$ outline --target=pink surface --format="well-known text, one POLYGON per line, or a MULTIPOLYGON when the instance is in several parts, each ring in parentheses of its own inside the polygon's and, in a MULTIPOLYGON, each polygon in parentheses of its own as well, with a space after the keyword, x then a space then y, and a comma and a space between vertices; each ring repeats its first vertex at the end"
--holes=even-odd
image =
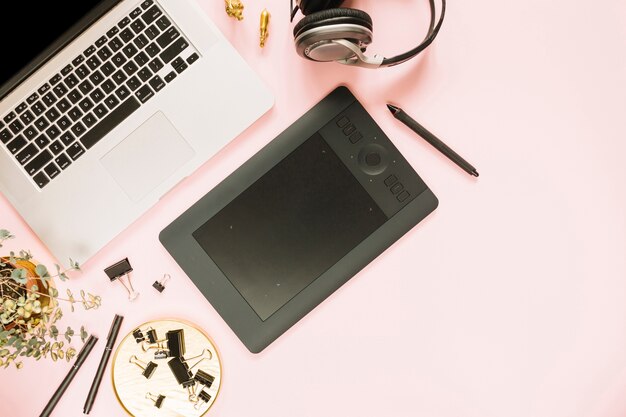
MULTIPOLYGON (((98 312, 67 314, 66 324, 85 325, 104 340, 114 313, 125 314, 124 334, 143 321, 170 316, 194 321, 210 333, 221 350, 225 370, 223 390, 209 415, 235 417, 383 416, 474 417, 626 417, 626 175, 626 3, 622 0, 597 1, 451 1, 447 21, 435 45, 420 59, 393 69, 373 71, 307 63, 294 54, 286 0, 246 1, 246 20, 238 22, 225 18, 222 0, 202 1, 203 7, 276 95, 276 107, 86 264, 84 274, 68 284, 74 289, 85 288, 103 295, 104 304, 98 312), (440 208, 259 356, 249 353, 157 241, 159 231, 340 83, 348 84, 440 199, 440 208), (479 168, 480 180, 474 181, 391 118, 384 105, 389 100, 399 104, 479 168), (135 303, 127 303, 123 289, 109 284, 101 269, 127 255, 135 268, 134 283, 142 294, 135 303), (273 16, 269 44, 262 52, 257 46, 258 15, 266 5, 273 16), (149 286, 166 271, 175 276, 161 296, 149 286)), ((27 363, 23 371, 1 370, 0 416, 37 416, 69 368, 67 364, 27 363)), ((411 45, 426 25, 427 1, 353 1, 374 15, 377 39, 372 51, 393 54, 411 45), (415 15, 421 15, 419 29, 413 30, 415 15)), ((101 341, 56 409, 55 416, 79 416, 105 342, 101 341)), ((5 199, 0 197, 0 225, 19 236, 4 249, 30 248, 42 262, 52 262, 49 253, 5 199)), ((108 372, 91 415, 95 417, 124 416, 113 395, 108 372)))

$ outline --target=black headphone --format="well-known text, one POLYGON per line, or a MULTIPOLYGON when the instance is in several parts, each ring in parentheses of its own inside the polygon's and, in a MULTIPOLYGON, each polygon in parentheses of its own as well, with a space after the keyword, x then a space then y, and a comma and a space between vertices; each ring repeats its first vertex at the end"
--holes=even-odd
POLYGON ((435 25, 436 15, 434 0, 429 0, 431 13, 429 30, 424 40, 415 48, 400 55, 388 59, 378 55, 371 57, 364 54, 367 48, 373 42, 373 20, 365 11, 349 8, 338 8, 344 0, 296 0, 297 6, 293 8, 293 0, 291 0, 291 20, 300 9, 305 17, 297 23, 293 31, 297 53, 306 59, 318 62, 337 62, 343 64, 371 68, 387 67, 397 65, 407 61, 416 56, 430 45, 436 37, 440 29, 444 19, 446 7, 446 0, 441 0, 442 7, 439 19, 435 25))

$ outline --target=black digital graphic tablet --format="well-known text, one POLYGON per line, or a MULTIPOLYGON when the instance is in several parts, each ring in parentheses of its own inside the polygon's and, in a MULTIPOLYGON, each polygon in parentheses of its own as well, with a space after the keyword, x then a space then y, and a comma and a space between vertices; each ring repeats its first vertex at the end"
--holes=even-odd
POLYGON ((339 87, 243 165, 160 233, 161 242, 251 352, 260 352, 423 219, 437 207, 437 199, 384 133, 347 88, 339 87))

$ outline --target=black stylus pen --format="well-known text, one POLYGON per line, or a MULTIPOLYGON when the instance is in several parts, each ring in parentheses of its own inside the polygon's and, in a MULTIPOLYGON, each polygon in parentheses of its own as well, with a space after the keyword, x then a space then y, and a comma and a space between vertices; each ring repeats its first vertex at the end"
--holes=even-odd
POLYGON ((89 414, 94 402, 106 368, 123 320, 123 316, 115 315, 111 328, 107 337, 107 342, 99 365, 84 406, 84 414, 89 414))
POLYGON ((40 417, 49 417, 60 399, 70 384, 98 340, 96 336, 91 335, 78 354, 75 362, 69 372, 40 415, 40 417))
POLYGON ((388 109, 390 110, 394 117, 400 121, 420 136, 436 149, 469 174, 478 177, 479 175, 475 167, 474 167, 443 142, 407 114, 400 108, 390 104, 387 104, 388 109))

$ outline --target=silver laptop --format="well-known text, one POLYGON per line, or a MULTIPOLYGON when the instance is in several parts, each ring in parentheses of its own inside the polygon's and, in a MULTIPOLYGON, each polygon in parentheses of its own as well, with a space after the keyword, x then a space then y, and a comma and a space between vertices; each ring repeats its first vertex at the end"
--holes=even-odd
POLYGON ((3 41, 0 75, 0 192, 6 196, 61 263, 71 257, 85 261, 152 206, 163 196, 268 110, 273 104, 272 95, 193 0, 83 0, 79 2, 10 2, 2 7, 2 15, 15 23, 0 28, 3 41), (17 25, 28 31, 28 36, 14 32, 17 25))

